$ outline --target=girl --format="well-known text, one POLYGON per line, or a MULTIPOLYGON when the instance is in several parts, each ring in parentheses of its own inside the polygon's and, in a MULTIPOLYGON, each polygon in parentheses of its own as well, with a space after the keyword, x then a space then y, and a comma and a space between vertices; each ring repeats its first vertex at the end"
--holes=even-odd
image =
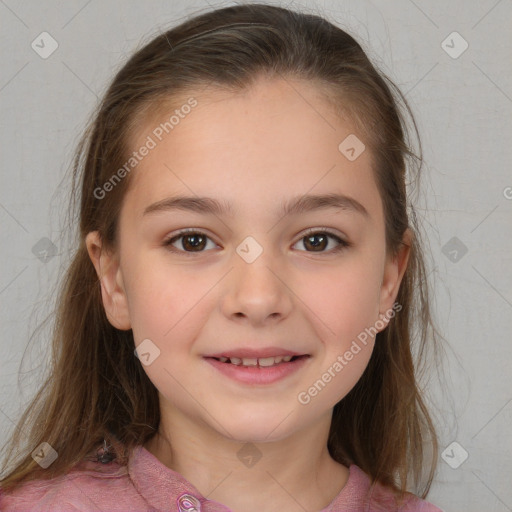
POLYGON ((376 71, 355 39, 320 17, 259 4, 248 4, 205 13, 157 37, 134 55, 117 74, 79 148, 75 162, 73 188, 80 193, 80 241, 63 285, 55 333, 53 372, 21 419, 10 445, 9 460, 23 430, 29 430, 28 445, 2 479, 1 510, 218 511, 439 511, 409 490, 425 498, 433 478, 437 453, 436 434, 417 383, 415 370, 433 336, 422 253, 405 185, 409 149, 398 91, 376 71))

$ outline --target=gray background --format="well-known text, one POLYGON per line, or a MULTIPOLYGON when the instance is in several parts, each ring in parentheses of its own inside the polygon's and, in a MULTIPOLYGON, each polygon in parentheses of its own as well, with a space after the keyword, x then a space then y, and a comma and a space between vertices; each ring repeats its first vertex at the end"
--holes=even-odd
MULTIPOLYGON (((429 383, 431 394, 438 404, 436 414, 444 457, 439 458, 439 471, 428 499, 448 512, 481 510, 503 512, 512 510, 512 433, 511 321, 512 317, 512 238, 511 113, 512 109, 511 36, 512 6, 510 0, 454 1, 295 1, 288 6, 324 15, 356 36, 374 60, 405 92, 419 123, 426 160, 420 215, 431 249, 430 277, 435 287, 435 307, 439 326, 446 338, 445 384, 429 383), (466 41, 469 47, 459 55, 466 41), (469 457, 456 468, 465 454, 469 457)), ((88 117, 115 72, 133 51, 160 31, 175 25, 192 13, 232 4, 197 1, 101 2, 97 0, 30 2, 0 0, 2 69, 0 82, 2 161, 0 193, 1 252, 0 289, 2 330, 0 368, 0 432, 8 433, 43 376, 48 356, 55 285, 70 257, 69 242, 62 231, 66 202, 66 177, 75 145, 88 117), (56 51, 44 60, 30 45, 45 30, 59 43, 56 51), (48 321, 30 342, 32 332, 48 315, 48 321)))

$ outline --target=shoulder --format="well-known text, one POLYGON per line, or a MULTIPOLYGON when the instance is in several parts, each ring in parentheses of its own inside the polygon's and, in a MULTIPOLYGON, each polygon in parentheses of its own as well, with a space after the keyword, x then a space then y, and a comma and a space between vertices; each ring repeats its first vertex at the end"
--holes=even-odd
POLYGON ((75 466, 68 474, 50 479, 39 479, 27 482, 10 492, 6 492, 0 488, 0 510, 18 512, 69 512, 97 510, 121 511, 136 510, 146 510, 147 505, 137 492, 130 480, 126 466, 122 466, 114 462, 107 464, 89 461, 84 461, 75 466))
POLYGON ((402 501, 398 501, 398 494, 392 489, 379 483, 372 486, 369 476, 356 465, 350 465, 350 471, 349 478, 345 486, 337 497, 325 511, 333 512, 342 511, 358 512, 362 510, 370 510, 373 512, 443 512, 438 507, 408 492, 402 501))

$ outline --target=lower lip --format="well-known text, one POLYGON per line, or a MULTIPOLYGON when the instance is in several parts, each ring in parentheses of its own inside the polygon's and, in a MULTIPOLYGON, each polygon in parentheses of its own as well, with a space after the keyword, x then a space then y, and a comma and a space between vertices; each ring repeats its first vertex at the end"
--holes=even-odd
POLYGON ((228 363, 223 363, 213 358, 205 358, 206 361, 226 376, 243 383, 255 385, 262 384, 270 384, 278 381, 296 372, 305 365, 310 356, 305 356, 289 362, 282 362, 276 365, 269 367, 245 366, 228 363))

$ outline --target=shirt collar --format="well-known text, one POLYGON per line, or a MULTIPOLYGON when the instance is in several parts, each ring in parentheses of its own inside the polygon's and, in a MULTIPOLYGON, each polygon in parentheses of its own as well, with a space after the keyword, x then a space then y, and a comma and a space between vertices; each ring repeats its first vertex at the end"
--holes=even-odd
POLYGON ((166 510, 176 510, 180 512, 231 512, 228 508, 212 500, 208 500, 187 480, 180 474, 167 467, 143 446, 139 445, 132 450, 128 462, 128 472, 135 488, 152 508, 166 510))
MULTIPOLYGON (((215 501, 206 499, 195 487, 179 473, 172 470, 165 465, 143 446, 139 445, 132 450, 127 465, 130 477, 136 489, 152 508, 159 510, 176 510, 180 512, 232 512, 229 508, 215 501)), ((356 506, 360 499, 361 491, 368 487, 368 478, 356 465, 349 465, 349 478, 341 492, 322 512, 338 510, 342 510, 348 505, 356 506)))

